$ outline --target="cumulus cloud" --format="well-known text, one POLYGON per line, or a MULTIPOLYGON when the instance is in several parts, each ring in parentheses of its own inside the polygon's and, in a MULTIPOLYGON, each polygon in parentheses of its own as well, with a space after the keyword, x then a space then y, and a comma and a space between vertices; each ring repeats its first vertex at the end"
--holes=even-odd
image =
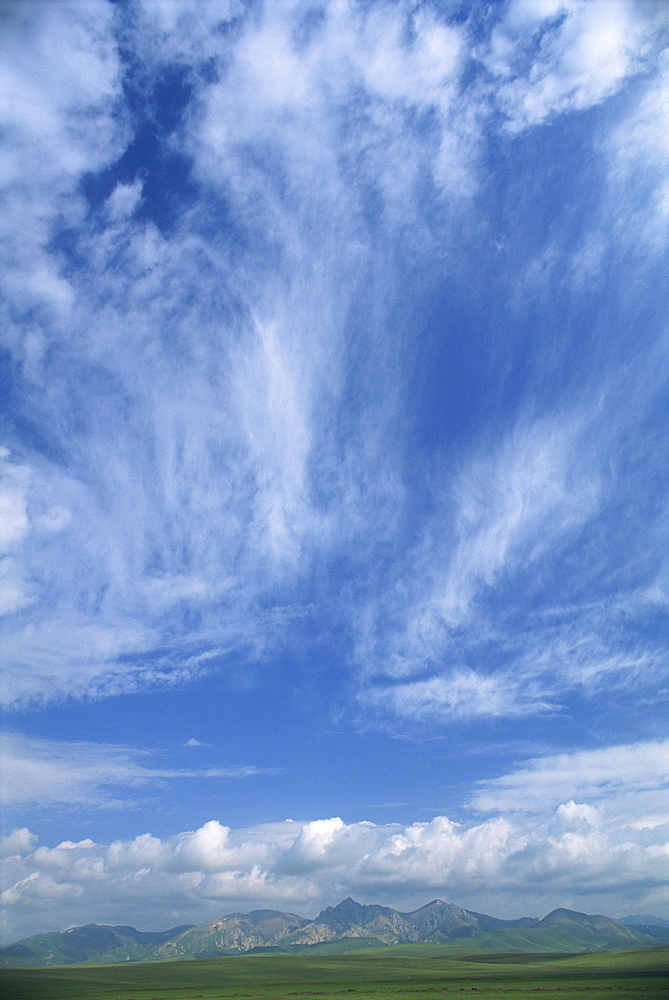
MULTIPOLYGON (((37 837, 27 828, 13 829, 2 841, 6 939, 84 921, 131 922, 147 928, 185 921, 203 922, 225 912, 267 907, 289 909, 311 916, 349 894, 361 900, 411 909, 437 895, 473 909, 507 916, 538 915, 560 905, 620 916, 634 906, 662 912, 668 905, 668 741, 653 741, 549 755, 524 761, 515 769, 480 784, 470 806, 488 817, 458 822, 444 815, 411 823, 346 822, 340 817, 271 823, 235 829, 214 818, 195 829, 161 837, 148 832, 106 844, 73 837, 53 846, 36 846, 37 837)), ((45 795, 50 784, 57 788, 50 801, 89 795, 100 801, 100 788, 150 783, 181 776, 230 775, 235 771, 199 772, 161 769, 116 747, 41 745, 42 770, 37 774, 24 740, 21 744, 20 778, 45 795), (57 775, 67 770, 67 790, 57 775)), ((11 743, 12 763, 20 756, 11 743)))
MULTIPOLYGON (((205 921, 230 910, 269 907, 297 910, 313 917, 321 906, 336 903, 345 895, 407 908, 437 895, 480 910, 487 906, 498 913, 502 894, 512 892, 514 904, 505 903, 506 915, 527 915, 526 909, 570 904, 590 910, 609 911, 632 905, 667 906, 666 828, 657 828, 651 840, 619 824, 604 825, 597 807, 568 799, 533 821, 497 816, 476 824, 461 824, 439 815, 429 822, 376 825, 369 822, 345 823, 341 818, 277 824, 234 830, 213 819, 198 829, 163 838, 146 834, 107 845, 90 842, 64 842, 53 848, 39 847, 24 858, 13 857, 5 872, 4 902, 12 936, 33 925, 38 912, 43 921, 51 903, 59 905, 49 918, 54 928, 65 920, 136 921, 147 927, 178 920, 205 921)), ((21 830, 23 847, 31 846, 21 830)))
POLYGON ((37 838, 28 828, 22 827, 13 830, 0 838, 0 858, 4 858, 28 853, 36 846, 37 838))

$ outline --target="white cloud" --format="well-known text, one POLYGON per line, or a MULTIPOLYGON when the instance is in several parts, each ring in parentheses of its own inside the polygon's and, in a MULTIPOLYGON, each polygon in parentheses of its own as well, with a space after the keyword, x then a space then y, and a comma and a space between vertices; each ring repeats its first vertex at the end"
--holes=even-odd
POLYGON ((401 717, 417 720, 469 719, 482 716, 495 717, 514 717, 543 711, 553 706, 537 680, 523 673, 487 675, 468 669, 456 669, 447 676, 435 676, 428 679, 374 688, 364 696, 367 701, 385 708, 389 707, 401 717))
MULTIPOLYGON (((506 775, 481 783, 483 787, 472 799, 473 808, 485 812, 495 811, 541 813, 565 801, 568 796, 585 799, 594 804, 602 802, 607 812, 616 817, 622 801, 632 807, 635 796, 641 804, 654 797, 656 810, 664 816, 669 800, 669 740, 657 740, 590 750, 582 750, 533 759, 506 775)), ((632 811, 639 813, 639 804, 632 811)))
MULTIPOLYGON (((118 657, 151 648, 157 638, 154 632, 131 621, 96 623, 79 614, 65 613, 60 616, 23 625, 8 631, 5 641, 6 664, 2 675, 2 699, 6 705, 40 705, 67 697, 102 696, 134 690, 141 681, 150 684, 164 678, 166 666, 147 654, 149 663, 131 673, 121 665, 116 667, 118 657)), ((196 671, 196 665, 183 663, 181 678, 192 676, 196 671)))
MULTIPOLYGON (((663 259, 669 239, 669 119, 669 57, 666 51, 659 57, 655 71, 636 84, 633 95, 622 106, 618 113, 596 131, 594 145, 601 157, 604 169, 594 218, 577 248, 569 252, 553 253, 548 265, 555 268, 554 273, 585 295, 602 276, 615 270, 622 261, 633 261, 636 277, 626 291, 631 300, 638 294, 636 285, 644 271, 663 259)), ((662 353, 666 353, 666 344, 658 346, 662 353)), ((540 261, 535 270, 541 271, 540 261)))
MULTIPOLYGON (((554 678, 556 683, 567 688, 579 688, 587 695, 601 694, 606 690, 632 690, 653 675, 659 680, 665 673, 662 648, 644 648, 641 644, 622 650, 618 648, 614 633, 607 644, 597 632, 597 624, 606 635, 607 623, 594 620, 592 632, 580 632, 577 625, 570 628, 563 623, 557 630, 558 635, 536 634, 533 641, 533 647, 517 665, 521 673, 532 672, 554 678)), ((592 617, 596 620, 597 614, 593 608, 592 617)))
POLYGON ((669 170, 669 102, 666 95, 669 84, 669 55, 665 52, 657 73, 650 80, 648 85, 626 115, 605 141, 605 150, 608 155, 609 169, 605 224, 615 229, 619 244, 634 247, 637 253, 650 251, 661 254, 665 251, 669 237, 669 182, 667 178, 669 170))
POLYGON ((19 559, 15 555, 29 530, 29 523, 26 498, 29 486, 29 468, 13 461, 7 448, 0 448, 0 616, 13 613, 31 604, 33 600, 30 584, 19 559))
POLYGON ((26 467, 11 461, 9 450, 3 447, 0 451, 0 553, 5 553, 12 550, 21 542, 28 530, 28 520, 26 508, 26 493, 29 471, 26 467))
POLYGON ((37 837, 26 827, 13 829, 10 833, 0 837, 0 859, 25 854, 34 849, 37 843, 37 837))
POLYGON ((402 570, 402 581, 396 590, 404 604, 381 612, 404 624, 387 629, 384 618, 371 624, 359 616, 361 641, 358 656, 368 677, 377 678, 372 687, 363 689, 362 698, 411 718, 434 718, 517 715, 546 710, 556 704, 551 671, 529 655, 523 663, 517 655, 511 669, 477 670, 462 661, 493 628, 481 608, 489 594, 516 593, 530 567, 554 558, 598 511, 601 494, 600 474, 586 441, 587 411, 577 415, 562 414, 536 421, 522 420, 490 450, 474 456, 437 491, 438 505, 426 533, 402 570), (410 682, 379 687, 380 676, 398 679, 421 675, 410 682))
MULTIPOLYGON (((237 4, 142 4, 131 26, 108 4, 26 4, 10 19, 11 57, 3 69, 19 103, 5 108, 10 127, 5 166, 12 197, 5 224, 17 253, 7 278, 17 321, 2 327, 20 376, 21 406, 46 442, 15 461, 25 478, 3 492, 11 548, 0 569, 0 610, 12 616, 5 645, 4 704, 25 706, 70 697, 97 697, 190 679, 236 655, 260 660, 288 627, 311 612, 296 596, 314 569, 348 561, 362 580, 391 548, 396 562, 355 606, 360 669, 412 681, 377 696, 412 718, 518 714, 555 704, 553 664, 534 672, 521 653, 522 684, 510 672, 489 676, 470 655, 472 641, 495 626, 480 611, 488 597, 507 594, 526 566, 541 570, 599 510, 603 492, 598 458, 609 442, 568 412, 521 420, 494 445, 480 448, 436 484, 433 511, 412 536, 407 524, 413 493, 396 428, 406 425, 405 375, 415 362, 407 346, 417 327, 393 262, 395 251, 426 261, 451 252, 450 215, 481 182, 478 155, 489 99, 464 83, 471 40, 466 24, 450 24, 438 6, 324 5, 321 17, 306 23, 301 4, 269 4, 250 13, 237 4), (130 137, 115 29, 142 54, 151 80, 182 59, 195 96, 166 150, 191 153, 200 202, 187 207, 168 239, 152 223, 131 218, 147 187, 140 178, 117 183, 99 213, 91 212, 80 192, 81 178, 118 160, 130 137), (78 266, 66 269, 53 241, 55 223, 75 232, 78 266), (231 240, 211 231, 211 221, 225 204, 231 240), (428 214, 421 206, 426 187, 441 192, 428 214), (469 635, 455 656, 450 639, 458 628, 469 635)), ((486 60, 503 84, 500 98, 525 125, 603 98, 636 71, 653 26, 626 4, 613 4, 590 56, 594 14, 573 3, 505 6, 486 60), (517 64, 532 38, 539 44, 522 73, 517 64), (535 87, 531 109, 512 87, 535 87)), ((632 653, 616 665, 602 642, 599 675, 623 674, 623 665, 655 662, 632 653)), ((657 99, 647 101, 637 117, 638 134, 650 142, 657 99)), ((627 177, 636 170, 614 136, 616 170, 627 177)), ((540 286, 550 253, 535 276, 540 286)))
MULTIPOLYGON (((370 90, 370 110, 351 147, 369 161, 361 189, 380 180, 389 214, 405 213, 406 197, 422 168, 437 156, 444 183, 466 170, 465 144, 445 135, 457 117, 453 95, 462 39, 456 30, 425 14, 408 21, 403 11, 378 10, 367 16, 345 4, 328 9, 321 28, 301 50, 293 35, 300 13, 272 5, 245 25, 231 53, 225 35, 214 31, 206 43, 229 67, 216 84, 198 82, 198 100, 178 142, 195 153, 195 170, 207 193, 223 191, 250 239, 274 246, 272 276, 229 253, 203 234, 207 205, 166 241, 153 226, 130 219, 143 191, 140 179, 116 185, 98 219, 87 220, 78 181, 119 156, 126 133, 118 110, 120 64, 108 5, 93 4, 65 31, 69 6, 28 5, 15 26, 14 53, 37 38, 36 50, 59 53, 66 72, 51 86, 58 67, 48 60, 30 79, 32 100, 51 124, 42 137, 19 115, 11 148, 17 161, 23 144, 37 143, 40 158, 14 175, 16 214, 5 221, 14 241, 31 231, 30 268, 18 268, 10 293, 19 312, 25 295, 46 295, 50 305, 41 322, 7 324, 8 344, 23 373, 24 406, 49 442, 58 427, 57 460, 29 454, 28 521, 20 520, 23 548, 5 565, 3 609, 15 615, 6 643, 5 704, 40 704, 65 697, 97 697, 191 677, 240 648, 259 653, 272 637, 266 595, 308 574, 311 560, 353 543, 361 551, 377 542, 366 529, 370 513, 391 532, 399 482, 387 445, 397 376, 386 357, 384 316, 393 305, 375 306, 367 337, 379 363, 379 383, 343 453, 332 432, 347 383, 347 310, 369 280, 370 256, 361 222, 357 172, 342 177, 339 147, 343 107, 359 86, 370 90), (249 168, 249 144, 264 157, 270 139, 287 158, 293 205, 289 213, 262 170, 249 168), (50 247, 55 221, 76 228, 82 266, 65 276, 58 251, 50 247), (440 126, 411 152, 404 139, 405 117, 435 108, 440 126), (201 626, 180 639, 176 622, 196 607, 201 626), (404 180, 386 164, 389 141, 408 172, 404 180), (440 129, 453 157, 438 151, 440 129), (155 649, 177 644, 174 655, 155 654, 155 649)), ((238 12, 234 4, 188 26, 179 9, 147 6, 141 16, 157 24, 164 59, 177 41, 163 32, 175 19, 194 39, 238 12)), ((19 90, 25 68, 17 54, 13 85, 19 90)), ((385 264, 373 282, 388 296, 385 264)), ((286 596, 285 620, 302 613, 286 596)))
POLYGON ((268 203, 266 184, 259 193, 257 185, 262 178, 247 157, 248 144, 261 140, 266 154, 285 162, 287 183, 308 202, 317 196, 329 213, 339 201, 338 222, 342 222, 367 184, 377 187, 389 218, 405 217, 422 168, 427 169, 443 192, 466 195, 472 191, 477 132, 475 117, 458 98, 458 80, 462 69, 464 34, 460 28, 443 23, 427 7, 418 13, 380 5, 365 11, 350 3, 325 4, 321 21, 296 45, 301 19, 299 5, 268 5, 263 17, 247 24, 222 84, 209 89, 205 114, 195 146, 198 168, 209 181, 233 190, 251 218, 262 212, 270 212, 273 225, 284 226, 284 240, 293 227, 278 199, 268 203), (411 123, 419 116, 436 118, 432 129, 414 128, 411 123), (234 111, 226 96, 231 87, 235 94, 234 111), (361 112, 348 123, 352 105, 361 112), (345 165, 357 161, 355 173, 345 165), (342 144, 341 127, 347 130, 342 144))
MULTIPOLYGON (((596 912, 629 912, 629 907, 648 906, 662 911, 668 906, 666 826, 634 828, 634 809, 620 818, 605 796, 618 796, 622 782, 604 787, 604 768, 657 750, 650 746, 608 749, 596 764, 586 751, 538 768, 533 761, 519 774, 531 773, 537 788, 563 767, 561 778, 541 800, 542 816, 497 815, 476 824, 459 824, 443 816, 409 825, 362 822, 346 823, 338 817, 301 823, 291 821, 235 830, 213 819, 198 829, 162 839, 147 833, 108 845, 71 841, 6 862, 4 897, 10 938, 24 932, 88 920, 135 922, 147 927, 185 920, 204 921, 228 911, 264 907, 289 909, 313 916, 321 906, 336 903, 345 895, 410 909, 437 895, 481 911, 507 916, 540 915, 560 904, 596 912), (558 797, 562 791, 595 789, 597 804, 558 797)), ((518 797, 531 798, 532 790, 517 777, 518 797)), ((628 764, 625 780, 637 781, 639 765, 633 775, 628 764)), ((21 831, 21 844, 30 849, 29 835, 21 831)), ((658 773, 646 767, 646 777, 651 784, 658 773)))
POLYGON ((104 1, 88 3, 85 8, 75 3, 62 3, 57 6, 28 2, 8 11, 2 23, 7 52, 2 68, 4 98, 1 110, 7 127, 15 131, 16 139, 5 145, 4 180, 24 182, 36 171, 50 179, 55 173, 74 177, 105 162, 110 150, 106 116, 118 94, 118 60, 109 30, 113 13, 104 1), (10 158, 18 139, 26 156, 22 162, 10 158))
POLYGON ((0 615, 12 614, 32 603, 32 598, 21 566, 16 560, 8 556, 2 556, 0 560, 0 615))
MULTIPOLYGON (((620 580, 627 571, 631 580, 656 573, 653 549, 663 550, 666 527, 661 516, 622 534, 608 516, 615 503, 635 503, 626 474, 629 428, 649 419, 664 390, 663 346, 658 342, 645 349, 645 361, 631 376, 627 366, 612 368, 596 387, 588 380, 572 408, 533 420, 523 417, 493 444, 472 453, 455 469, 432 474, 434 503, 417 542, 373 603, 354 609, 362 680, 359 695, 362 703, 417 721, 524 716, 563 708, 568 692, 577 690, 587 698, 612 698, 653 686, 660 691, 667 675, 662 636, 639 625, 651 612, 652 593, 620 580), (617 399, 614 412, 602 403, 606 398, 617 399), (618 540, 600 546, 604 533, 618 540), (581 539, 591 539, 591 548, 580 550, 581 539), (522 620, 517 613, 521 606, 531 609, 522 620)), ((644 461, 647 469, 661 468, 660 443, 650 436, 644 461)))
POLYGON ((93 808, 123 804, 118 797, 120 789, 159 786, 168 780, 185 778, 238 779, 268 772, 251 765, 198 769, 171 768, 154 766, 151 753, 129 747, 89 742, 61 742, 27 737, 19 734, 5 733, 1 738, 3 757, 5 767, 0 788, 5 808, 15 808, 31 804, 40 807, 52 804, 83 805, 93 808))
MULTIPOLYGON (((99 697, 188 680, 231 659, 262 662, 273 644, 312 612, 302 584, 328 575, 321 621, 349 612, 357 631, 363 702, 417 721, 513 716, 559 707, 566 690, 592 694, 661 680, 657 650, 615 628, 642 606, 630 587, 609 596, 623 571, 616 544, 637 518, 616 534, 625 495, 620 428, 639 428, 663 370, 661 349, 640 355, 630 334, 637 384, 596 369, 585 382, 575 373, 567 405, 541 410, 556 351, 576 337, 567 325, 532 335, 537 373, 512 425, 478 428, 447 470, 433 448, 428 473, 406 458, 414 401, 408 398, 426 321, 420 264, 427 262, 426 288, 461 251, 478 252, 489 233, 472 196, 482 191, 484 133, 501 110, 512 133, 600 104, 634 80, 640 99, 601 123, 590 148, 605 179, 600 210, 570 259, 557 231, 517 270, 525 276, 519 310, 548 298, 554 272, 596 277, 613 254, 658 252, 666 238, 666 143, 659 122, 666 109, 661 76, 650 75, 658 14, 646 4, 519 0, 496 7, 497 27, 477 54, 493 81, 472 83, 470 25, 449 23, 440 5, 330 3, 311 21, 302 5, 146 1, 132 15, 107 2, 16 3, 2 23, 7 54, 0 71, 5 132, 0 164, 7 200, 0 225, 10 254, 2 271, 8 309, 0 326, 18 381, 17 426, 29 425, 24 452, 0 450, 0 611, 7 616, 2 702, 23 708, 61 699, 99 697), (117 162, 132 136, 117 40, 121 36, 145 75, 146 92, 179 64, 194 97, 163 151, 190 155, 199 201, 185 204, 168 237, 134 211, 151 188, 144 177, 118 182, 98 210, 82 196, 82 179, 117 162), (564 608, 540 590, 545 578, 564 588, 564 608), (69 263, 57 235, 65 230, 75 243, 69 263), (593 582, 598 604, 583 604, 593 582), (586 556, 573 552, 583 531, 586 556)), ((295 901, 312 908, 349 891, 398 902, 436 892, 481 899, 490 884, 530 893, 521 860, 539 881, 551 872, 557 893, 613 891, 617 863, 622 891, 655 877, 663 858, 664 792, 657 773, 628 747, 531 761, 478 792, 476 806, 515 813, 463 827, 445 818, 399 827, 325 819, 235 831, 217 821, 164 840, 148 834, 106 847, 74 839, 19 863, 7 899, 12 908, 56 898, 76 899, 91 920, 109 890, 109 917, 126 919, 125 899, 159 923, 162 903, 206 915, 223 904, 295 901), (542 816, 520 816, 531 795, 542 816)), ((240 777, 256 769, 170 770, 128 748, 11 738, 6 792, 13 801, 110 804, 121 790, 186 777, 240 777)), ((648 586, 647 553, 664 550, 659 530, 650 526, 631 575, 659 602, 663 581, 648 586)), ((21 830, 8 841, 14 854, 32 850, 32 835, 21 830)), ((490 343, 512 334, 490 321, 490 343)))
POLYGON ((580 420, 564 415, 555 415, 552 419, 519 425, 492 455, 475 459, 458 477, 455 484, 457 533, 458 538, 445 583, 445 593, 437 602, 438 613, 447 622, 457 623, 469 610, 474 595, 482 588, 492 586, 500 574, 535 562, 550 548, 560 544, 560 540, 592 517, 598 508, 600 488, 597 468, 586 467, 582 455, 583 433, 580 420))
MULTIPOLYGON (((0 172, 6 197, 1 228, 7 254, 3 269, 3 285, 12 303, 22 311, 41 308, 41 315, 58 321, 68 315, 73 303, 73 289, 60 272, 59 260, 46 249, 52 235, 51 228, 57 218, 72 224, 81 221, 83 202, 76 189, 83 173, 98 169, 123 150, 124 126, 111 116, 119 94, 119 63, 110 31, 113 12, 108 3, 95 1, 84 5, 73 3, 46 4, 29 2, 7 8, 3 21, 4 62, 0 71, 0 91, 4 96, 0 108, 5 137, 0 162, 0 172)), ((11 324, 6 324, 4 336, 11 336, 11 324)))
POLYGON ((598 104, 615 93, 632 77, 648 68, 648 59, 660 36, 663 15, 655 5, 634 3, 624 0, 582 3, 577 0, 514 0, 508 6, 501 21, 493 30, 487 50, 481 54, 484 63, 496 78, 496 99, 508 120, 508 128, 515 132, 546 121, 564 112, 584 110, 598 104))
POLYGON ((146 64, 151 65, 155 62, 194 64, 216 57, 220 52, 222 33, 229 23, 243 17, 245 6, 241 0, 219 0, 214 4, 203 4, 198 0, 164 0, 157 4, 149 0, 140 0, 136 7, 138 26, 134 40, 146 64))
POLYGON ((107 210, 111 220, 116 221, 126 218, 131 215, 138 206, 141 200, 143 183, 139 178, 136 182, 125 184, 121 183, 117 184, 107 200, 107 210))

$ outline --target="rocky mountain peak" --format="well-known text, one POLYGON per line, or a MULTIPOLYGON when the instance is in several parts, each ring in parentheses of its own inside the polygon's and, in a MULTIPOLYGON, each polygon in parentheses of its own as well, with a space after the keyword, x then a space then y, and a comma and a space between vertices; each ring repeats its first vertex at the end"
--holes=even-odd
POLYGON ((0 966, 31 966, 94 962, 142 961, 214 956, 272 950, 291 952, 333 945, 349 951, 355 939, 366 946, 421 943, 472 946, 463 939, 476 938, 476 947, 491 951, 502 950, 606 951, 627 948, 656 946, 667 940, 661 928, 633 928, 601 915, 588 915, 559 907, 541 921, 536 918, 506 920, 463 909, 438 898, 409 913, 401 913, 386 906, 361 904, 349 897, 336 906, 324 909, 315 920, 271 909, 230 914, 196 927, 185 925, 158 932, 139 932, 130 926, 90 925, 37 935, 0 949, 0 966))

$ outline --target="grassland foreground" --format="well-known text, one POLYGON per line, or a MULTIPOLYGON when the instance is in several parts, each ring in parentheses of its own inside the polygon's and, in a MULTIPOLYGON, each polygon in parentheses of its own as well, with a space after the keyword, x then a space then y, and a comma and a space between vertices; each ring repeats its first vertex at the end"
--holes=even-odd
POLYGON ((30 969, 4 969, 0 974, 1 1000, 289 1000, 335 1000, 435 1000, 463 996, 501 1000, 519 1000, 531 997, 558 1000, 669 1000, 669 948, 581 955, 515 954, 439 956, 438 949, 426 947, 415 954, 388 954, 389 948, 331 956, 260 955, 171 962, 96 966, 92 965, 30 969))

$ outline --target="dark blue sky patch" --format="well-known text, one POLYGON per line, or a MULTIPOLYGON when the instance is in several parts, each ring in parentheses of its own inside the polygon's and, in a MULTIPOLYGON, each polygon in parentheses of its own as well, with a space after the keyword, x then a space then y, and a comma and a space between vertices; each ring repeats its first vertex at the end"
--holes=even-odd
POLYGON ((153 222, 163 234, 169 233, 181 215, 196 201, 197 187, 191 176, 192 164, 191 158, 176 148, 173 137, 180 125, 193 93, 190 71, 182 66, 166 66, 156 80, 147 80, 144 68, 139 68, 133 55, 128 55, 124 87, 126 101, 135 119, 134 136, 121 158, 113 165, 96 174, 90 174, 82 181, 82 187, 92 209, 99 210, 118 184, 128 184, 140 179, 142 183, 142 197, 134 213, 136 218, 153 222))
POLYGON ((89 175, 83 182, 83 190, 92 208, 99 210, 118 184, 128 184, 140 179, 142 183, 142 198, 135 212, 136 218, 154 222, 163 234, 169 233, 180 216, 195 202, 197 187, 191 177, 192 164, 189 157, 179 152, 169 150, 165 145, 161 135, 152 122, 145 122, 139 129, 126 151, 117 164, 95 175, 89 175))
POLYGON ((190 70, 183 66, 174 66, 164 69, 162 76, 154 86, 152 96, 152 103, 154 110, 154 120, 159 134, 168 135, 175 131, 182 121, 183 115, 192 97, 193 87, 190 81, 190 70))

